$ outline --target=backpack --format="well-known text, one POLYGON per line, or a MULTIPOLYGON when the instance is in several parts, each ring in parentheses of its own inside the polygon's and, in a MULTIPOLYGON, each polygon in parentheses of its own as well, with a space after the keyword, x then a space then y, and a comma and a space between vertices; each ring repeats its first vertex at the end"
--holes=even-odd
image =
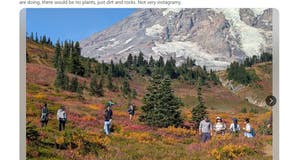
POLYGON ((43 121, 47 121, 47 113, 42 113, 41 116, 40 120, 43 121))
POLYGON ((254 129, 252 127, 250 132, 254 138, 256 135, 256 133, 254 129))
POLYGON ((43 121, 47 121, 48 117, 47 116, 48 113, 47 108, 43 108, 42 111, 40 120, 43 121))

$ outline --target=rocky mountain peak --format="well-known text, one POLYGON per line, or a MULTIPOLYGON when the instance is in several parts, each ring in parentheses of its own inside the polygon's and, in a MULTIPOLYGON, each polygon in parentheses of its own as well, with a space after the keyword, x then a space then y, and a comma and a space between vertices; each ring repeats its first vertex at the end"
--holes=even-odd
POLYGON ((232 61, 241 61, 248 56, 259 55, 264 52, 272 52, 272 9, 185 9, 177 8, 175 9, 139 9, 128 17, 107 29, 97 33, 82 41, 81 42, 82 52, 83 56, 96 58, 97 60, 109 63, 112 60, 117 63, 120 59, 124 62, 130 53, 134 55, 138 54, 142 52, 147 60, 151 56, 157 60, 161 55, 165 60, 171 57, 176 59, 178 65, 184 62, 188 57, 196 60, 197 64, 217 70, 225 69, 232 61))

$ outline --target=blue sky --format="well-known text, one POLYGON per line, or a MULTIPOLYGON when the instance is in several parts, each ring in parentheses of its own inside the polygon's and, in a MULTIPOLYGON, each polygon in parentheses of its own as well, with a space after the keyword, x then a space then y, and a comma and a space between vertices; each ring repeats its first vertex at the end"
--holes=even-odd
POLYGON ((88 37, 96 32, 102 31, 107 28, 128 16, 136 10, 134 9, 89 9, 83 8, 85 9, 27 9, 26 16, 26 30, 28 34, 32 32, 37 33, 39 36, 45 34, 54 42, 60 38, 60 41, 69 40, 79 41, 83 39, 88 37))

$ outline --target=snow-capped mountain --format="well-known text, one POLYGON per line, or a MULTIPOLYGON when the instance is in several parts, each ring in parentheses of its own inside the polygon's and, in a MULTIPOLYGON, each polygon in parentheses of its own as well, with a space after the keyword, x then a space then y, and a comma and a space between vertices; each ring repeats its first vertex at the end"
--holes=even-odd
POLYGON ((95 34, 80 42, 82 49, 82 55, 88 57, 93 57, 100 61, 109 62, 112 60, 117 63, 120 59, 124 62, 130 53, 134 55, 138 54, 142 52, 147 60, 151 55, 155 60, 162 56, 166 59, 172 57, 176 59, 178 65, 185 61, 187 57, 195 59, 198 65, 205 65, 216 70, 223 69, 233 61, 242 61, 246 56, 259 55, 264 52, 272 52, 272 9, 206 9, 139 9, 134 13, 120 22, 101 32, 95 34))

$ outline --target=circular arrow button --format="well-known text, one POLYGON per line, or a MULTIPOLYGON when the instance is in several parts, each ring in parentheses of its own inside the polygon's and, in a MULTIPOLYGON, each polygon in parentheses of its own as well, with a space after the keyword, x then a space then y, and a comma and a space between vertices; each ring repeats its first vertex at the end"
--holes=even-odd
POLYGON ((271 96, 267 96, 265 100, 267 105, 270 106, 274 106, 276 103, 276 98, 274 96, 270 95, 271 96))

